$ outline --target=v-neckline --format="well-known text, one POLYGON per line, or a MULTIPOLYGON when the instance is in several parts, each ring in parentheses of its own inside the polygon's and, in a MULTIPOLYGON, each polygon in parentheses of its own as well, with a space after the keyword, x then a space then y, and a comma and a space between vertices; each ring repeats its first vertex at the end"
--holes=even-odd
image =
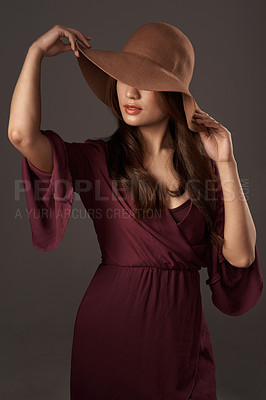
POLYGON ((173 208, 169 208, 167 207, 170 212, 183 208, 191 199, 189 198, 186 200, 181 204, 180 205, 173 208))
MULTIPOLYGON (((163 215, 161 216, 159 221, 155 217, 154 223, 161 229, 160 227, 164 225, 162 220, 166 218, 166 223, 168 219, 168 227, 171 231, 171 234, 173 234, 177 232, 177 231, 182 234, 181 230, 180 232, 181 227, 180 225, 187 219, 191 212, 193 206, 193 202, 189 197, 184 203, 180 205, 180 207, 184 205, 189 199, 191 203, 187 212, 183 219, 177 223, 174 218, 171 212, 172 209, 169 209, 166 205, 162 207, 162 213, 163 215)), ((124 192, 124 196, 123 201, 126 203, 128 210, 132 216, 134 213, 134 205, 132 199, 126 189, 124 192)), ((141 221, 142 224, 143 222, 151 227, 153 226, 153 222, 148 218, 144 218, 144 221, 141 221)), ((116 187, 115 190, 121 197, 121 195, 117 189, 116 187)), ((117 185, 120 186, 120 184, 117 185)))
POLYGON ((166 207, 167 209, 167 211, 176 226, 177 224, 178 228, 188 217, 190 215, 193 204, 192 200, 189 197, 184 203, 177 207, 173 209, 170 209, 166 207), (176 210, 180 208, 185 205, 185 204, 190 201, 190 205, 188 210, 184 217, 178 222, 177 223, 173 216, 172 213, 173 210, 176 210))
MULTIPOLYGON (((181 224, 187 219, 191 212, 193 207, 193 202, 192 200, 188 211, 183 220, 178 223, 174 220, 170 210, 165 206, 162 207, 161 212, 161 216, 158 218, 145 218, 135 221, 141 226, 148 231, 167 247, 172 251, 178 255, 179 259, 185 263, 190 260, 193 264, 203 267, 204 263, 198 255, 193 249, 185 237, 182 229, 181 224), (182 252, 179 251, 179 241, 182 241, 182 252), (184 255, 186 254, 188 258, 184 255)), ((126 190, 122 190, 123 195, 109 177, 112 191, 123 208, 127 211, 130 216, 134 219, 134 205, 130 195, 126 190)), ((121 183, 118 182, 118 187, 121 187, 121 183)))
MULTIPOLYGON (((193 202, 190 198, 191 203, 188 211, 183 219, 178 223, 174 219, 169 209, 165 205, 161 210, 162 214, 160 218, 145 218, 135 221, 149 231, 168 247, 172 249, 172 251, 176 251, 180 258, 184 258, 183 257, 178 250, 178 242, 182 237, 182 248, 187 254, 194 255, 194 259, 198 265, 204 266, 203 262, 193 250, 185 237, 181 226, 184 221, 188 218, 192 210, 193 202)), ((121 194, 114 184, 114 192, 118 194, 120 200, 119 201, 132 217, 133 219, 134 209, 134 205, 129 194, 127 190, 123 191, 124 195, 121 196, 121 194)))

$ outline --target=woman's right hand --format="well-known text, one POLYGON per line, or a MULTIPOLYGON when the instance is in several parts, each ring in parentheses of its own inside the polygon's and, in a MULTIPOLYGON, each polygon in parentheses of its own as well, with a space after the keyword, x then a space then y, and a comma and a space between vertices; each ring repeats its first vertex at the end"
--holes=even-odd
POLYGON ((37 39, 32 43, 31 47, 36 47, 40 49, 44 56, 49 57, 55 56, 61 53, 68 51, 73 50, 76 56, 79 57, 79 52, 76 43, 77 38, 86 45, 89 49, 92 46, 87 42, 92 38, 84 34, 73 28, 66 27, 56 24, 52 28, 37 39), (66 37, 70 43, 65 44, 60 38, 62 37, 66 37))

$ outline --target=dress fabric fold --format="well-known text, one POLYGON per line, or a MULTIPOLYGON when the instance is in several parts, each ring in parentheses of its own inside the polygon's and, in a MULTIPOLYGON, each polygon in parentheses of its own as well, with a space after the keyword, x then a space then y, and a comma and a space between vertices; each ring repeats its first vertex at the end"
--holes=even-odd
MULTIPOLYGON (((223 255, 221 246, 207 246, 207 263, 209 279, 206 282, 210 287, 212 294, 212 301, 215 306, 225 314, 235 316, 242 315, 251 309, 258 301, 262 294, 264 284, 259 262, 257 248, 255 244, 255 258, 252 264, 246 268, 239 268, 231 264, 223 255)), ((215 230, 220 236, 224 237, 224 204, 222 188, 218 170, 214 162, 212 162, 213 169, 217 175, 218 181, 218 185, 216 190, 217 206, 215 224, 215 230)))

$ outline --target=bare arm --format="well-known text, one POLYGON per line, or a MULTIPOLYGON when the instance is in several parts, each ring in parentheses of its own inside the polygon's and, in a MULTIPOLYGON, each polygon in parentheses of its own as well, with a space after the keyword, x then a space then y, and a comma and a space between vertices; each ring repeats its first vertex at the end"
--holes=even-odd
POLYGON ((13 93, 11 105, 8 132, 9 139, 11 139, 14 132, 21 135, 23 132, 27 132, 27 138, 31 137, 40 129, 41 115, 40 81, 41 69, 41 63, 43 58, 43 54, 42 50, 33 44, 28 50, 21 72, 13 93))
POLYGON ((35 41, 30 47, 28 51, 18 80, 14 90, 11 102, 8 130, 8 137, 11 143, 35 166, 39 169, 45 172, 51 173, 53 169, 53 161, 51 144, 48 138, 40 132, 41 116, 41 92, 40 88, 41 68, 41 63, 44 56, 51 57, 66 51, 72 50, 79 56, 75 41, 77 37, 89 47, 88 41, 89 37, 72 28, 65 28, 59 25, 55 26, 35 41), (69 38, 70 44, 64 44, 60 39, 61 35, 69 38))
POLYGON ((40 89, 41 63, 44 56, 42 50, 33 44, 29 49, 13 94, 11 104, 8 131, 8 137, 12 144, 34 165, 38 168, 46 172, 51 172, 53 168, 51 144, 46 136, 42 135, 40 131, 41 115, 41 96, 40 89))

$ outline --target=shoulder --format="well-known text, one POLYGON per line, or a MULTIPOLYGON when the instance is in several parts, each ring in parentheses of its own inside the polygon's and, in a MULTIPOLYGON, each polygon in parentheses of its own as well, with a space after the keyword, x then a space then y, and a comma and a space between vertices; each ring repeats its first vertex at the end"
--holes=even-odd
POLYGON ((54 144, 58 144, 79 148, 84 150, 88 150, 93 148, 96 149, 100 150, 104 148, 106 143, 103 139, 93 138, 88 138, 84 141, 68 141, 63 139, 61 135, 60 135, 56 132, 52 130, 48 129, 49 130, 41 130, 41 132, 51 139, 54 144))
MULTIPOLYGON (((77 149, 78 147, 78 152, 82 154, 81 155, 86 161, 86 162, 90 164, 92 168, 96 169, 100 168, 101 169, 107 165, 108 153, 107 144, 105 140, 104 139, 96 138, 88 138, 83 142, 78 142, 80 143, 75 142, 74 146, 78 146, 74 148, 77 149)), ((70 142, 70 146, 74 145, 70 142)))
POLYGON ((105 141, 102 139, 95 139, 87 138, 86 140, 82 142, 82 141, 78 142, 74 141, 68 142, 70 141, 64 141, 64 143, 66 147, 68 152, 76 152, 83 156, 87 157, 92 158, 96 157, 97 159, 100 157, 105 155, 105 141))
POLYGON ((53 148, 54 153, 63 161, 67 159, 70 164, 71 164, 72 168, 76 168, 76 165, 83 165, 85 169, 86 164, 90 164, 92 167, 96 167, 96 165, 104 165, 106 162, 107 149, 107 145, 104 139, 96 138, 88 138, 83 141, 71 141, 63 139, 63 137, 55 131, 49 129, 47 130, 42 130, 40 131, 49 138, 53 148))
POLYGON ((84 152, 90 157, 94 158, 94 156, 97 160, 102 159, 106 159, 107 151, 107 144, 104 139, 92 138, 87 138, 84 142, 79 144, 84 147, 83 148, 84 152))
POLYGON ((89 138, 85 140, 83 144, 89 147, 94 148, 99 150, 97 151, 101 151, 104 150, 107 144, 106 144, 105 140, 96 138, 93 139, 89 138))

